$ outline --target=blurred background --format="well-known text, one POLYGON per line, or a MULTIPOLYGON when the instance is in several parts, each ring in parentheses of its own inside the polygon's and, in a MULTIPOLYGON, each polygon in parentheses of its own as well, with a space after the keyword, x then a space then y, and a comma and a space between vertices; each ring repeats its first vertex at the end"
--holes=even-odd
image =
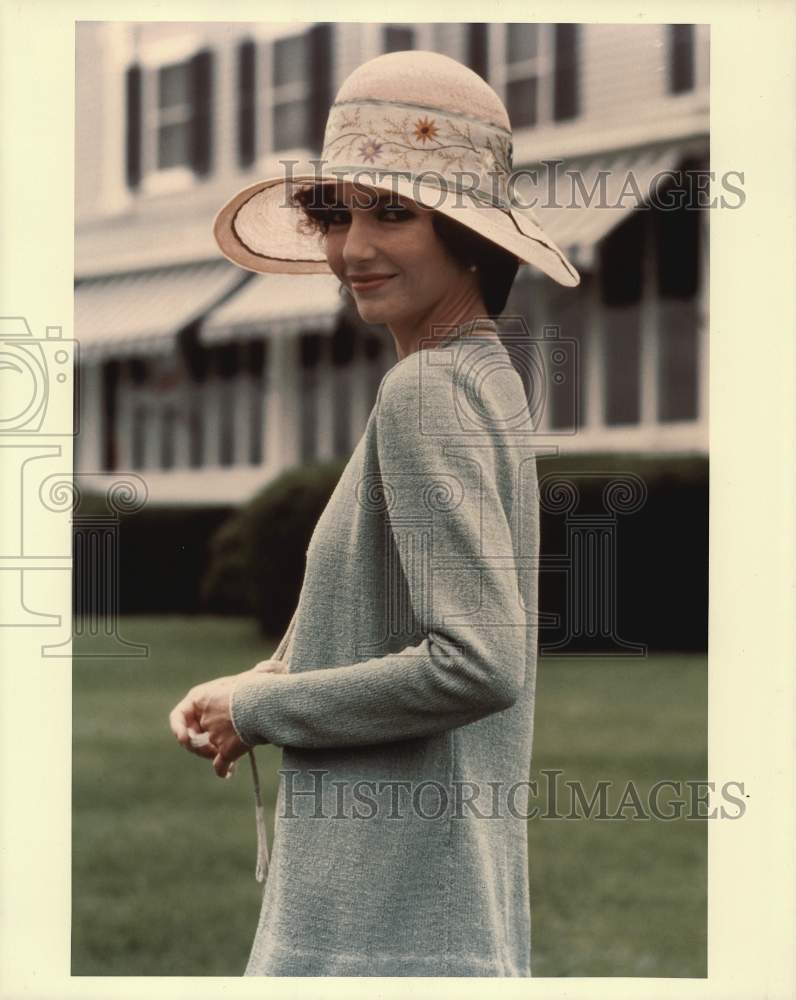
MULTIPOLYGON (((560 172, 578 171, 588 190, 603 171, 613 193, 631 173, 643 197, 658 172, 709 168, 709 26, 686 24, 77 22, 76 31, 75 335, 77 339, 75 566, 73 974, 238 975, 256 925, 259 891, 249 874, 254 847, 247 782, 220 782, 171 744, 165 716, 191 683, 247 668, 270 653, 296 605, 310 533, 367 421, 382 376, 397 360, 388 330, 365 327, 340 296, 336 278, 249 274, 222 259, 210 232, 216 210, 239 188, 320 154, 326 115, 339 85, 356 66, 383 52, 415 48, 442 52, 470 66, 497 89, 514 125, 514 170, 558 160, 560 172), (119 506, 107 485, 128 476, 146 501, 119 506), (216 918, 205 930, 190 919, 201 899, 212 904, 216 918), (219 944, 221 910, 229 934, 219 944)), ((540 665, 534 769, 565 766, 567 778, 637 780, 705 778, 707 729, 708 489, 708 212, 690 207, 665 212, 627 199, 619 209, 540 207, 541 223, 580 269, 581 285, 567 290, 530 268, 522 267, 504 314, 522 316, 540 344, 545 379, 538 414, 542 516, 540 665), (578 502, 566 506, 553 498, 563 479, 578 502)), ((535 975, 701 976, 706 974, 706 826, 702 821, 609 824, 530 822, 535 975)), ((279 754, 266 749, 268 805, 273 812, 279 754)))

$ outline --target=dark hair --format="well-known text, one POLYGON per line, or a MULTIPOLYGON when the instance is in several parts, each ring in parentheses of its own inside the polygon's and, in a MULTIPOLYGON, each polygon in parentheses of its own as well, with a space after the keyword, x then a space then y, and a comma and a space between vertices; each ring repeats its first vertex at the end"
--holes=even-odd
MULTIPOLYGON (((432 216, 432 224, 435 232, 452 258, 465 266, 476 266, 482 299, 490 317, 497 318, 504 309, 520 264, 519 259, 513 254, 483 237, 465 225, 450 217, 435 211, 432 216)), ((329 185, 318 184, 298 188, 291 197, 291 203, 303 213, 303 217, 299 222, 299 230, 310 235, 320 233, 324 236, 328 229, 327 215, 328 203, 322 196, 318 198, 318 189, 329 185)))

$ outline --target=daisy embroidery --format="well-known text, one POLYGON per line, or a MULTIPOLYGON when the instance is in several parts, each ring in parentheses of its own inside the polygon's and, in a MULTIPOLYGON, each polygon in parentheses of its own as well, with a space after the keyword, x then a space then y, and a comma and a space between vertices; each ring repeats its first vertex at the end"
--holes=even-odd
POLYGON ((426 142, 435 139, 439 130, 433 121, 427 117, 419 120, 415 123, 415 138, 419 141, 426 142))
POLYGON ((359 152, 365 161, 373 163, 380 155, 382 147, 382 144, 371 139, 364 142, 360 148, 359 152))

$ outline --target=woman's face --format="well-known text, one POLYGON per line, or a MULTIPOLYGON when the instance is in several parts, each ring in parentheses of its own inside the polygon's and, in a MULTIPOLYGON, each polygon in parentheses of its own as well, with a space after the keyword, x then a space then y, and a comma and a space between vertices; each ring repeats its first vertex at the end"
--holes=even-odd
POLYGON ((472 294, 475 277, 451 257, 433 228, 433 211, 395 194, 361 189, 357 192, 350 183, 337 187, 337 198, 327 215, 326 255, 332 271, 352 293, 359 313, 365 323, 395 326, 419 326, 424 319, 444 313, 447 305, 456 303, 463 295, 472 294))

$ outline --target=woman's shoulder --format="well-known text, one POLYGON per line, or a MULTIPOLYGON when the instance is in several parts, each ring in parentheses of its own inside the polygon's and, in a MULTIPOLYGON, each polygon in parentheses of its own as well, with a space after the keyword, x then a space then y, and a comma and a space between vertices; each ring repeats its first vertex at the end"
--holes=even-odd
POLYGON ((383 427, 395 423, 409 431, 411 427, 433 427, 435 432, 465 433, 493 431, 503 422, 507 409, 516 414, 525 408, 525 395, 522 382, 505 347, 498 336, 480 332, 470 336, 457 338, 442 346, 417 351, 403 359, 387 372, 380 385, 376 405, 376 419, 383 427))

